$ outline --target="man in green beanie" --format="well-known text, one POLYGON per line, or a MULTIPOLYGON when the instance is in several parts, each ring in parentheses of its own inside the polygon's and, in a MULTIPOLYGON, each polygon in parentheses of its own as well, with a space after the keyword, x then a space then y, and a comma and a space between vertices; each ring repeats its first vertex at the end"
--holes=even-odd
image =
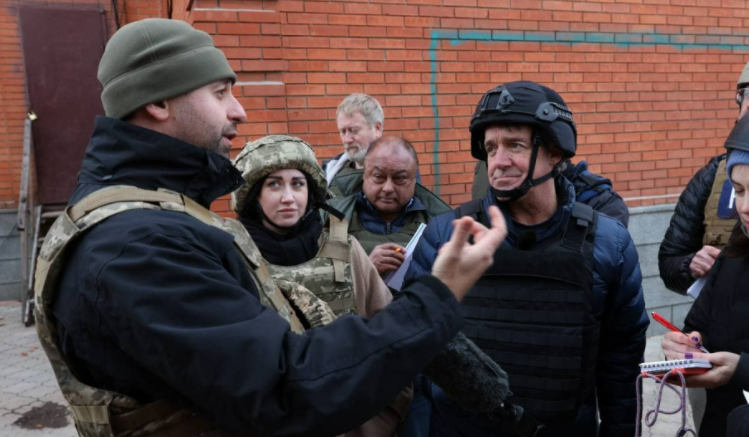
POLYGON ((491 255, 504 237, 504 221, 495 210, 491 230, 467 219, 456 222, 455 239, 435 262, 433 273, 414 280, 401 297, 370 320, 346 315, 325 327, 310 330, 304 313, 297 311, 295 296, 324 315, 331 310, 292 284, 273 283, 258 250, 241 224, 209 212, 210 202, 238 188, 244 179, 227 158, 238 124, 246 120, 245 112, 231 92, 236 76, 210 36, 181 21, 150 19, 124 25, 109 41, 98 70, 107 117, 98 117, 68 208, 53 225, 40 252, 35 280, 37 326, 42 344, 69 405, 81 437, 143 436, 333 436, 351 430, 380 412, 458 332, 463 324, 458 302, 491 262, 491 255))

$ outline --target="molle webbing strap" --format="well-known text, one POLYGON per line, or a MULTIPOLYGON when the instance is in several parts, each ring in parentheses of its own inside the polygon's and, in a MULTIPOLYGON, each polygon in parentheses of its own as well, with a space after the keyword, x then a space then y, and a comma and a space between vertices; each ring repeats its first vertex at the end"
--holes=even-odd
MULTIPOLYGON (((105 425, 110 423, 108 405, 76 405, 70 404, 69 406, 72 415, 76 423, 84 422, 105 425)), ((138 410, 135 410, 136 414, 138 410)))
POLYGON ((582 311, 568 311, 564 312, 554 311, 547 311, 535 309, 523 310, 515 308, 510 309, 490 307, 469 307, 463 306, 463 312, 468 317, 483 320, 501 320, 516 323, 549 323, 563 325, 569 325, 582 324, 585 319, 585 313, 582 311))
MULTIPOLYGON (((144 405, 137 410, 120 414, 113 417, 109 420, 114 430, 128 430, 141 428, 151 422, 170 416, 181 409, 164 401, 157 401, 152 403, 144 405)), ((106 407, 102 407, 106 415, 106 407)))
POLYGON ((481 209, 481 198, 475 199, 460 205, 456 210, 456 218, 460 218, 464 216, 469 216, 480 222, 483 222, 482 217, 483 215, 481 209))
POLYGON ((593 220, 594 212, 590 206, 580 203, 575 203, 561 244, 564 247, 571 250, 582 252, 582 247, 591 224, 593 220))
POLYGON ((334 312, 339 312, 351 308, 355 306, 355 302, 354 298, 347 298, 338 300, 330 301, 326 301, 326 303, 330 308, 334 312))
POLYGON ((737 220, 734 218, 719 218, 718 211, 721 197, 724 185, 728 177, 726 171, 726 164, 727 160, 723 159, 719 163, 711 189, 710 193, 704 208, 704 227, 703 244, 714 246, 720 249, 724 248, 727 244, 737 220))
MULTIPOLYGON (((215 430, 215 426, 209 421, 186 410, 177 408, 163 401, 158 401, 142 407, 135 411, 112 416, 111 421, 112 429, 118 433, 124 431, 142 429, 159 420, 173 422, 170 426, 148 433, 147 437, 172 437, 201 435, 204 431, 215 430)), ((227 435, 223 431, 216 435, 227 435)))
MULTIPOLYGON (((334 276, 335 282, 345 282, 345 268, 344 263, 350 263, 350 245, 348 242, 348 223, 337 218, 331 215, 329 219, 330 221, 329 238, 322 247, 320 255, 332 259, 334 267, 334 276)), ((333 310, 336 311, 335 307, 333 310)))

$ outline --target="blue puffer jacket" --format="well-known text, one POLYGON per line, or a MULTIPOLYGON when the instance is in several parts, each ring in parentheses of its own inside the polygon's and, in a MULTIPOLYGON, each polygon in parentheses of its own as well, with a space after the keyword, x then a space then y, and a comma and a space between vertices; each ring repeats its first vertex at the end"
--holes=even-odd
MULTIPOLYGON (((636 403, 635 383, 646 342, 645 333, 649 323, 645 308, 641 285, 642 280, 636 249, 628 232, 620 222, 607 216, 599 215, 594 239, 594 289, 592 305, 593 314, 601 323, 601 339, 596 383, 601 422, 598 435, 603 437, 624 436, 628 437, 634 434, 636 403)), ((453 230, 451 225, 456 213, 450 212, 437 217, 430 221, 415 251, 407 276, 407 280, 429 271, 440 247, 449 240, 453 230)), ((575 201, 574 187, 564 178, 558 178, 556 183, 562 209, 537 230, 537 244, 563 232, 575 201)), ((508 224, 508 237, 499 250, 514 248, 519 240, 505 205, 499 205, 508 224)), ((595 422, 595 398, 578 411, 577 424, 595 422)), ((492 196, 482 198, 482 206, 485 212, 490 204, 498 204, 492 196)))

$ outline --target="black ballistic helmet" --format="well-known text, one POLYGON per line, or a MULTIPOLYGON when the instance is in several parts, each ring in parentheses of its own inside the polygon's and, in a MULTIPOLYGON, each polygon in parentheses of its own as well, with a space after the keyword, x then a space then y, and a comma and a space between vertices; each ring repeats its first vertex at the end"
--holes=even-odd
POLYGON ((727 150, 729 152, 734 149, 738 149, 749 152, 749 116, 745 116, 738 120, 729 135, 724 144, 724 146, 727 150))
POLYGON ((569 158, 575 155, 577 133, 575 124, 572 118, 572 112, 558 93, 550 88, 530 81, 518 81, 500 85, 488 91, 481 99, 471 120, 469 128, 471 135, 471 153, 474 158, 485 161, 487 157, 483 143, 485 130, 493 124, 525 124, 531 126, 535 131, 539 129, 545 132, 548 136, 561 150, 564 156, 569 158))

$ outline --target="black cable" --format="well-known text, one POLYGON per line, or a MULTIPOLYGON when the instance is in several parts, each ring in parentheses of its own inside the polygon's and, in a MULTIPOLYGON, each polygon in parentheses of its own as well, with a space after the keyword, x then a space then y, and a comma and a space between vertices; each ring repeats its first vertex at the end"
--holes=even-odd
POLYGON ((118 31, 120 28, 120 23, 117 4, 115 0, 111 0, 114 16, 116 28, 118 31))

